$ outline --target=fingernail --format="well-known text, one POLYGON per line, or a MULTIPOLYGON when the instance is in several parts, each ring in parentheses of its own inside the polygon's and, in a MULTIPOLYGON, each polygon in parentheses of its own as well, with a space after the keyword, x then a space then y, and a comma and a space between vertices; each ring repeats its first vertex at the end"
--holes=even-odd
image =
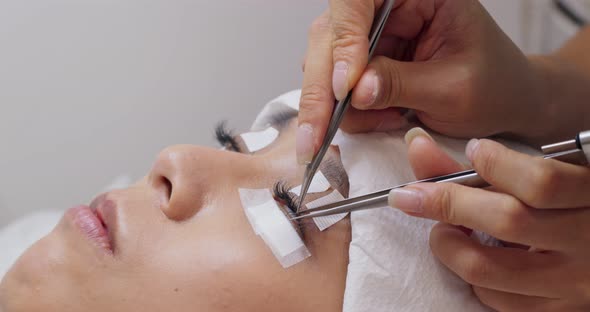
POLYGON ((417 127, 410 129, 406 134, 404 138, 404 139, 407 145, 411 144, 411 143, 414 139, 418 137, 422 137, 427 139, 431 141, 435 140, 423 129, 419 127, 417 127))
POLYGON ((422 193, 416 190, 412 189, 395 189, 390 192, 388 198, 388 204, 392 207, 399 209, 407 213, 420 214, 423 212, 423 198, 422 193))
POLYGON ((379 93, 380 80, 375 71, 370 74, 372 75, 371 79, 372 81, 371 86, 372 84, 372 90, 370 104, 371 105, 375 102, 379 93))
POLYGON ((477 139, 471 139, 468 143, 466 147, 466 157, 470 160, 468 161, 473 162, 473 157, 479 144, 479 140, 477 139))
POLYGON ((312 161, 313 155, 313 144, 314 140, 313 133, 313 129, 311 125, 307 123, 304 123, 299 126, 297 130, 296 137, 296 150, 297 160, 299 164, 304 165, 308 164, 312 161))
POLYGON ((366 74, 362 76, 360 80, 355 87, 355 91, 358 95, 356 101, 351 103, 353 107, 360 109, 367 109, 373 107, 375 103, 379 93, 380 79, 379 79, 375 70, 369 70, 366 74))
POLYGON ((381 116, 381 122, 375 127, 375 131, 379 132, 383 132, 401 129, 401 128, 405 127, 408 123, 407 119, 399 114, 399 112, 385 110, 381 116))
POLYGON ((334 66, 333 76, 332 80, 333 84, 333 88, 334 94, 337 100, 341 100, 347 96, 348 90, 348 81, 347 77, 348 71, 348 64, 343 61, 338 61, 334 66))

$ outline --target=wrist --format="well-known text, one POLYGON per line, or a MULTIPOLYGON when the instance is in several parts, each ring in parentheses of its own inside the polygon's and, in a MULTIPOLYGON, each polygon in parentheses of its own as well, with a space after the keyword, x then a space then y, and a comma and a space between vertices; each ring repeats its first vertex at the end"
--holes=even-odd
POLYGON ((544 144, 551 143, 557 140, 570 139, 579 132, 590 126, 589 121, 590 107, 589 103, 590 97, 590 74, 575 61, 556 53, 550 55, 533 57, 529 58, 539 69, 542 93, 544 97, 539 106, 541 127, 534 136, 538 142, 544 144))
POLYGON ((572 98, 572 88, 578 79, 573 72, 572 65, 565 62, 555 55, 531 55, 527 57, 531 68, 534 94, 530 95, 526 115, 522 120, 520 128, 516 131, 516 135, 528 143, 536 145, 548 144, 554 140, 562 139, 570 135, 568 130, 574 128, 576 111, 576 105, 572 98))

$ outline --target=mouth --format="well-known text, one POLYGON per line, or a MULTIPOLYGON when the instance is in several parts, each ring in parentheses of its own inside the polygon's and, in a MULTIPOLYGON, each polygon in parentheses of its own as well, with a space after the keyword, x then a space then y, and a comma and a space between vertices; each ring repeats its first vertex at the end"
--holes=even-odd
POLYGON ((89 206, 83 205, 72 208, 66 212, 66 216, 71 220, 73 224, 81 230, 93 243, 103 251, 112 255, 115 250, 116 214, 116 203, 107 198, 107 192, 94 198, 89 206))

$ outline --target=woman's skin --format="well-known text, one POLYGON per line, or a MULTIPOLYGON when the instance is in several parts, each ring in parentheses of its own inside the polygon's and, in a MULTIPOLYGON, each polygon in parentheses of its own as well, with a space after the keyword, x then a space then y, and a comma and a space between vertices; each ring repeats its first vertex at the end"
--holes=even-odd
MULTIPOLYGON (((572 139, 579 131, 590 130, 590 28, 585 28, 559 50, 549 55, 525 56, 500 29, 477 0, 397 0, 382 37, 376 57, 368 63, 368 35, 376 11, 384 0, 330 0, 330 8, 313 23, 309 33, 297 137, 298 162, 305 163, 311 159, 322 141, 335 98, 342 99, 353 86, 352 108, 343 121, 342 128, 350 132, 396 129, 404 125, 399 108, 412 109, 425 126, 443 134, 464 138, 502 135, 537 145, 572 139)), ((431 233, 430 247, 440 261, 473 286, 476 295, 487 305, 499 311, 586 311, 590 310, 590 183, 590 168, 572 165, 517 153, 489 140, 472 140, 468 146, 467 155, 478 174, 494 188, 485 190, 450 184, 418 184, 390 193, 390 204, 412 215, 442 221, 431 233), (464 232, 466 227, 481 230, 506 241, 541 249, 543 253, 511 248, 483 246, 473 242, 464 232)), ((426 149, 413 155, 410 145, 410 155, 417 177, 426 177, 420 171, 426 168, 427 176, 443 174, 462 169, 425 139, 421 139, 426 149)))
MULTIPOLYGON (((348 260, 348 247, 350 240, 350 225, 348 217, 322 233, 312 224, 302 225, 304 239, 312 256, 288 269, 283 269, 260 237, 256 236, 244 214, 237 188, 270 188, 280 179, 295 187, 302 179, 303 168, 297 166, 294 154, 294 133, 297 121, 293 118, 272 144, 254 155, 188 145, 170 147, 161 152, 148 176, 127 189, 114 191, 100 197, 92 203, 107 212, 110 208, 116 217, 105 215, 110 242, 100 244, 89 239, 75 224, 75 212, 69 211, 53 231, 26 251, 8 273, 0 285, 0 310, 4 312, 27 311, 295 311, 341 311, 348 260), (112 253, 102 247, 109 244, 114 247, 112 253)), ((345 184, 338 183, 326 175, 344 196, 348 193, 348 179, 340 166, 345 184)), ((341 166, 337 149, 332 148, 327 157, 341 166)), ((309 201, 333 191, 328 190, 325 194, 310 194, 309 201)))

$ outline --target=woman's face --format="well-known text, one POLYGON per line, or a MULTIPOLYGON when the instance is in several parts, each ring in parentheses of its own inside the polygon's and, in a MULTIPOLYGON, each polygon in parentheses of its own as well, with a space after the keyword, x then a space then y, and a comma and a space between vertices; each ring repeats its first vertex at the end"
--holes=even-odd
MULTIPOLYGON (((271 188, 278 180, 293 186, 299 185, 304 167, 296 165, 294 148, 295 114, 276 116, 274 126, 280 130, 280 135, 272 144, 254 154, 184 145, 170 147, 161 152, 148 175, 132 187, 101 195, 88 207, 71 208, 52 232, 25 252, 0 284, 0 310, 13 311, 324 311, 341 311, 348 260, 348 245, 350 241, 350 225, 347 218, 321 233, 311 222, 301 225, 304 240, 312 256, 286 270, 282 267, 259 236, 255 234, 244 213, 238 194, 238 188, 271 188)), ((336 188, 346 197, 348 192, 348 179, 341 165, 338 150, 332 147, 321 169, 333 187, 324 193, 308 195, 309 200, 324 196, 336 188)), ((240 138, 236 137, 235 142, 223 141, 226 146, 236 145, 242 151, 247 150, 240 138)))

